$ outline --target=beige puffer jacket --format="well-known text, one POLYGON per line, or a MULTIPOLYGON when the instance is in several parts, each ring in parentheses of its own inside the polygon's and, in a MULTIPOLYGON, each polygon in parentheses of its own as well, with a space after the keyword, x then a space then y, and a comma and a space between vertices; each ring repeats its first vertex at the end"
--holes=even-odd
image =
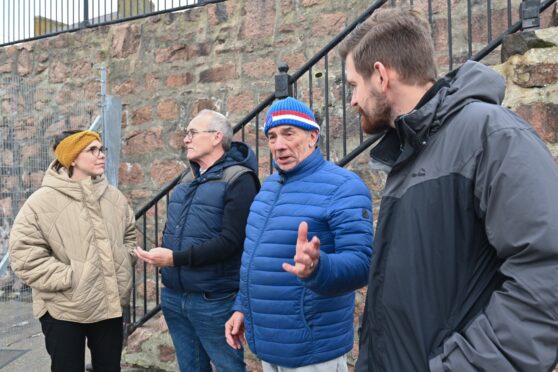
POLYGON ((78 182, 70 179, 65 172, 56 173, 51 164, 43 180, 42 187, 30 196, 16 217, 10 234, 9 251, 12 269, 16 275, 32 288, 34 314, 38 319, 48 311, 54 319, 84 323, 90 323, 122 316, 121 306, 128 304, 132 285, 132 268, 135 262, 133 251, 136 244, 134 215, 126 199, 120 191, 109 185, 103 176, 93 180, 89 177, 78 182))

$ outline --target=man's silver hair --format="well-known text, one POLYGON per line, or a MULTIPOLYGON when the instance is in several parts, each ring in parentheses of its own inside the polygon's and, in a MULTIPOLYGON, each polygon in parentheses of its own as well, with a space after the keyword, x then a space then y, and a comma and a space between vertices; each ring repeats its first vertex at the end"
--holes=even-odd
POLYGON ((223 133, 223 139, 222 146, 225 152, 229 150, 230 148, 233 137, 233 131, 226 117, 220 113, 209 109, 205 109, 199 112, 198 116, 209 116, 208 127, 209 130, 214 130, 223 133))

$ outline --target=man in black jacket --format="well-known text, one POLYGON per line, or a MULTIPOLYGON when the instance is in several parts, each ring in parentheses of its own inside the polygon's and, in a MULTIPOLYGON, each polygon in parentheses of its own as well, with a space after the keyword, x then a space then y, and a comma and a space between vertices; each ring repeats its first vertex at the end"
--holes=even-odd
POLYGON ((369 280, 358 371, 549 371, 557 363, 558 351, 558 169, 545 145, 528 123, 501 105, 506 87, 503 78, 486 66, 470 61, 437 81, 432 41, 427 22, 414 11, 391 9, 378 11, 351 34, 340 47, 341 56, 346 62, 347 81, 352 89, 352 105, 362 114, 362 127, 366 133, 386 133, 371 152, 372 159, 389 170, 376 232, 375 251, 369 280))
POLYGON ((246 145, 239 142, 232 142, 233 130, 224 116, 214 111, 202 110, 188 125, 184 142, 192 172, 172 193, 167 211, 167 221, 163 234, 163 247, 152 248, 149 252, 137 249, 138 257, 151 264, 162 267, 162 280, 165 286, 161 293, 161 305, 176 351, 180 371, 211 372, 210 360, 219 371, 245 371, 242 349, 236 350, 226 345, 224 325, 232 313, 231 309, 239 286, 239 272, 247 217, 251 203, 260 186, 257 176, 257 162, 254 152, 246 145))

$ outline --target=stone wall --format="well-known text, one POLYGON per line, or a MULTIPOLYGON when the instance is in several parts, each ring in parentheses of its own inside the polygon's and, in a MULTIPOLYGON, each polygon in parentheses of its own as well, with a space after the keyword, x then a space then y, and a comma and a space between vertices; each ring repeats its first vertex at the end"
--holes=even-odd
MULTIPOLYGON (((234 124, 273 91, 273 78, 278 62, 286 61, 293 72, 301 66, 369 5, 369 1, 355 0, 340 1, 324 0, 230 0, 220 4, 113 25, 88 29, 0 49, 0 76, 19 75, 35 83, 52 99, 41 104, 62 109, 74 105, 77 90, 94 106, 100 89, 95 68, 103 64, 108 68, 108 94, 120 96, 124 102, 122 163, 120 167, 120 187, 129 196, 135 208, 141 205, 166 182, 185 168, 182 144, 183 130, 191 118, 204 107, 226 112, 234 124)), ((452 51, 457 61, 467 58, 466 0, 453 0, 452 5, 452 51)), ((433 1, 433 32, 441 72, 447 70, 448 44, 446 1, 433 1)), ((482 16, 485 5, 473 3, 474 51, 483 46, 487 25, 482 16)), ((494 1, 492 34, 496 35, 507 26, 503 2, 494 1)), ((329 84, 339 87, 340 75, 339 63, 335 50, 330 56, 329 84)), ((323 62, 314 68, 314 85, 324 85, 323 62)), ((338 110, 340 97, 334 91, 329 98, 331 107, 338 110)), ((323 89, 316 88, 313 94, 316 103, 323 104, 323 89)), ((426 12, 428 1, 414 1, 416 7, 426 12)), ((552 12, 546 12, 542 23, 548 25, 552 19, 552 12)), ((333 117, 334 130, 339 127, 340 117, 333 117)), ((498 63, 498 53, 493 53, 490 59, 498 63)), ((249 126, 248 135, 253 139, 253 126, 249 126)), ((84 127, 83 121, 77 121, 71 125, 84 127)), ((513 0, 513 8, 517 9, 519 1, 513 0)))
POLYGON ((530 122, 541 137, 547 144, 558 165, 558 28, 554 27, 512 35, 505 42, 504 46, 505 62, 494 68, 506 77, 507 83, 506 97, 503 104, 530 122))
MULTIPOLYGON (((97 101, 96 94, 100 89, 95 68, 103 64, 108 67, 109 94, 121 96, 124 104, 122 153, 120 171, 120 186, 136 208, 148 200, 162 185, 185 169, 182 139, 187 122, 200 110, 207 108, 225 112, 234 124, 273 91, 273 78, 278 63, 286 61, 294 72, 371 4, 367 1, 357 0, 229 0, 223 3, 177 13, 155 16, 131 22, 94 28, 0 49, 0 76, 16 75, 31 80, 52 99, 40 103, 38 110, 54 106, 61 109, 75 105, 75 92, 79 91, 93 106, 97 101)), ((558 161, 558 72, 557 28, 549 28, 534 32, 532 39, 543 40, 495 67, 508 79, 508 93, 504 104, 533 123, 558 161)), ((125 360, 130 363, 176 371, 172 347, 163 320, 155 320, 132 336, 125 360)), ((447 1, 433 1, 433 33, 441 73, 448 69, 447 1)), ((453 54, 457 61, 467 58, 466 0, 452 0, 453 54)), ((377 209, 386 174, 366 170, 367 154, 362 154, 350 165, 372 188, 377 209)), ((484 45, 488 23, 481 15, 486 3, 474 2, 473 20, 474 52, 484 45)), ((339 123, 340 89, 340 67, 333 67, 328 73, 333 86, 330 101, 333 123, 339 123)), ((493 1, 496 21, 491 24, 493 37, 508 26, 504 2, 493 1)), ((313 91, 318 116, 322 116, 323 88, 313 91)), ((543 17, 543 27, 555 23, 556 12, 550 9, 543 17)), ((315 83, 323 86, 323 62, 314 69, 315 83)), ((362 310, 365 290, 357 295, 357 316, 362 310)), ((499 64, 499 51, 490 55, 487 63, 499 64)), ((414 1, 416 7, 426 11, 428 1, 414 1)), ((254 125, 247 128, 247 135, 253 145, 254 125)), ((518 0, 514 0, 513 21, 517 20, 518 0)), ((336 53, 331 53, 330 64, 339 63, 336 53)), ((71 126, 83 127, 83 120, 76 120, 71 126)), ((300 93, 306 101, 309 92, 301 88, 300 93)), ((48 133, 56 133, 57 126, 48 133)))

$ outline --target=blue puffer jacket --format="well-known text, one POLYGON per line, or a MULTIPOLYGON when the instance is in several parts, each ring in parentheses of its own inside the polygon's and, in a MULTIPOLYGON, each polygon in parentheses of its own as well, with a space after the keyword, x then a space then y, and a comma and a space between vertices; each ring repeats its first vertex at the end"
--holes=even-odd
MULTIPOLYGON (((226 168, 236 165, 241 165, 249 168, 257 181, 257 163, 254 152, 245 144, 238 142, 233 142, 230 150, 201 176, 199 172, 199 167, 192 162, 192 168, 195 178, 176 187, 171 196, 167 212, 167 221, 163 235, 163 246, 177 252, 184 252, 208 242, 221 234, 223 230, 223 215, 228 184, 223 175, 226 168)), ((223 292, 236 291, 238 287, 240 260, 242 249, 242 236, 238 242, 237 253, 231 257, 212 257, 205 260, 211 263, 200 265, 186 265, 171 267, 166 267, 161 270, 163 284, 167 287, 180 292, 223 292)))
POLYGON ((327 361, 343 355, 352 349, 353 337, 354 290, 365 285, 368 278, 373 236, 371 202, 369 191, 360 178, 353 173, 324 160, 317 148, 311 155, 290 171, 275 173, 268 178, 257 195, 250 209, 240 275, 240 289, 233 310, 241 311, 245 317, 246 337, 251 350, 264 361, 284 367, 293 368, 327 361), (282 263, 287 262, 293 264, 298 227, 303 220, 309 224, 309 239, 315 235, 319 237, 321 244, 320 261, 314 273, 304 281, 282 269, 282 263))

